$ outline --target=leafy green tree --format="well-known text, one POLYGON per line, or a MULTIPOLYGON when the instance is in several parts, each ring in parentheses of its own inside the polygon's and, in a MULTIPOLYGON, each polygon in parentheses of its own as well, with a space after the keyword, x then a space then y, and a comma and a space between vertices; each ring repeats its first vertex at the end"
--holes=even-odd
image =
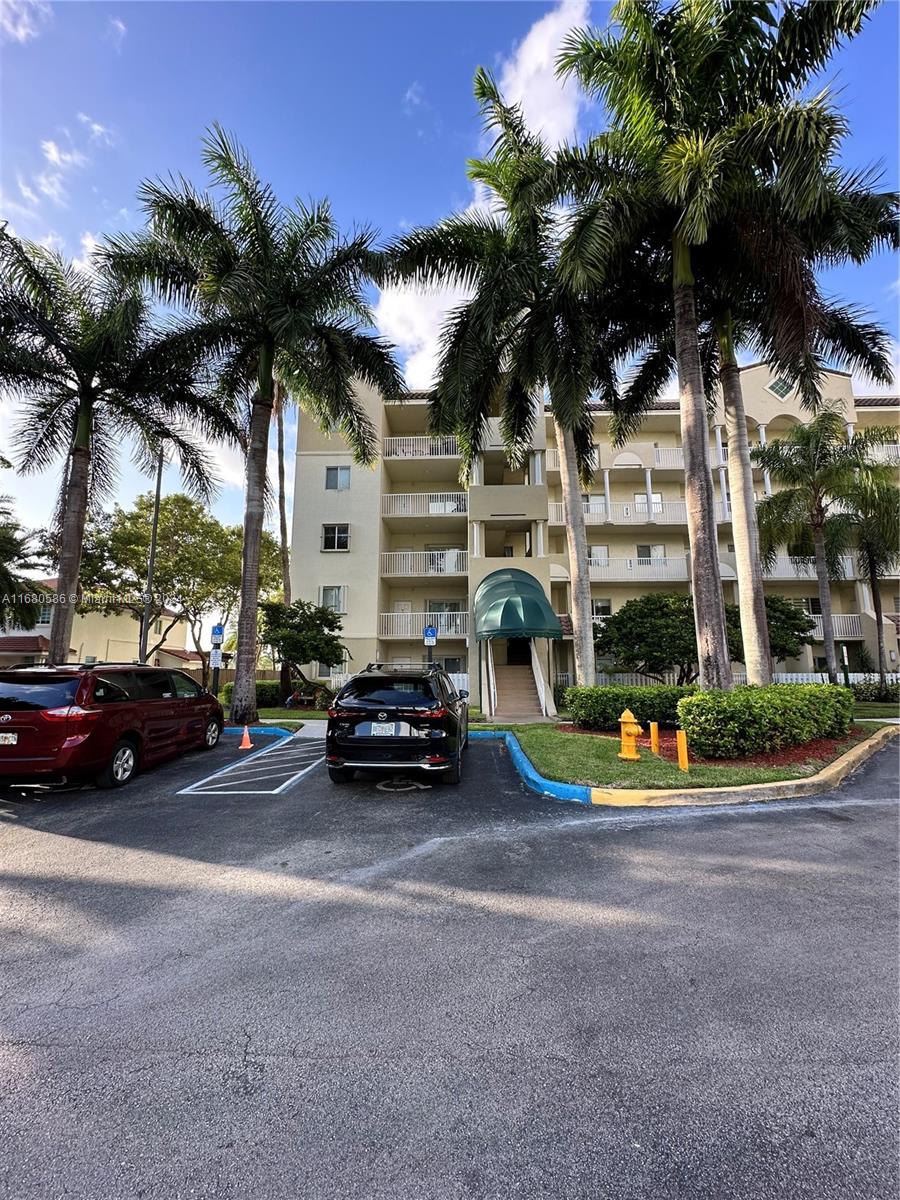
POLYGON ((758 503, 762 561, 773 563, 781 546, 802 546, 806 539, 812 539, 821 612, 827 666, 830 683, 838 683, 838 667, 833 628, 830 581, 836 559, 853 545, 853 518, 850 510, 861 487, 880 488, 893 483, 893 468, 873 461, 872 449, 894 439, 893 430, 872 427, 847 440, 844 420, 834 409, 826 407, 806 424, 792 426, 783 439, 776 439, 752 452, 753 461, 764 471, 768 471, 778 490, 758 503))
POLYGON ((215 357, 220 391, 229 398, 250 398, 243 548, 243 567, 231 717, 241 724, 256 719, 255 676, 257 654, 260 549, 265 507, 268 445, 277 380, 324 429, 340 429, 359 463, 372 464, 377 454, 376 430, 354 391, 354 379, 364 380, 389 398, 399 393, 402 380, 388 345, 365 329, 373 323, 363 290, 375 262, 372 232, 364 230, 342 238, 327 202, 286 208, 256 173, 248 154, 217 125, 203 139, 203 159, 218 194, 199 192, 186 180, 143 182, 138 194, 149 223, 145 233, 112 237, 106 254, 117 272, 125 278, 149 283, 160 298, 186 312, 184 333, 215 357))
MULTIPOLYGON (((148 472, 154 469, 162 444, 177 456, 186 484, 199 495, 210 495, 213 474, 199 439, 239 439, 240 431, 227 408, 205 396, 197 387, 195 350, 190 341, 153 323, 148 302, 139 289, 100 269, 87 273, 78 271, 52 251, 17 239, 0 229, 0 386, 18 402, 20 415, 15 434, 19 471, 47 470, 61 458, 65 462, 58 500, 58 597, 77 594, 86 516, 114 487, 121 444, 130 438, 137 469, 148 472)), ((57 603, 53 608, 48 659, 51 663, 67 662, 75 608, 69 603, 57 603)))
POLYGON ((273 601, 262 602, 260 636, 263 643, 271 646, 281 660, 289 666, 292 678, 297 677, 307 684, 311 683, 303 673, 303 666, 312 662, 318 662, 331 667, 339 665, 344 660, 345 648, 340 638, 342 624, 340 616, 329 609, 300 599, 288 605, 273 601))
POLYGON ((430 414, 435 432, 458 434, 466 471, 483 448, 489 419, 497 415, 508 461, 516 468, 525 465, 537 420, 544 420, 544 390, 554 422, 559 457, 570 567, 575 674, 579 685, 594 682, 593 632, 587 546, 581 484, 591 477, 592 394, 595 390, 612 409, 617 403, 616 365, 668 322, 667 293, 655 280, 644 253, 633 255, 619 285, 588 295, 567 284, 559 270, 559 214, 551 202, 535 203, 530 182, 548 172, 548 150, 541 139, 528 130, 519 107, 505 104, 490 73, 480 68, 474 82, 487 130, 496 137, 489 156, 470 162, 470 176, 488 189, 492 210, 454 216, 429 229, 414 230, 389 248, 388 275, 426 285, 453 280, 470 288, 472 297, 458 307, 446 323, 430 414))
POLYGON ((881 583, 884 578, 897 572, 900 561, 900 490, 895 483, 871 478, 869 471, 861 473, 856 485, 847 496, 843 513, 851 522, 860 562, 870 587, 875 618, 878 654, 877 667, 882 694, 887 690, 887 667, 884 634, 884 622, 881 583))
MULTIPOLYGON (((699 673, 697 646, 692 599, 687 594, 649 593, 625 603, 617 612, 606 618, 598 628, 595 642, 598 653, 611 659, 616 670, 637 672, 664 681, 668 674, 675 672, 678 684, 694 683, 699 673)), ((779 660, 797 657, 812 639, 808 636, 815 624, 800 606, 782 597, 765 596, 768 636, 774 659, 779 660)), ((743 662, 744 658, 739 607, 726 604, 726 627, 731 661, 743 662)))
MULTIPOLYGON (((573 73, 605 104, 613 127, 580 150, 565 150, 559 161, 561 187, 581 200, 562 259, 575 280, 605 284, 624 245, 647 244, 667 251, 672 281, 675 357, 678 369, 692 576, 703 686, 730 687, 718 553, 696 291, 702 279, 702 253, 717 229, 731 232, 733 246, 756 244, 757 256, 772 240, 761 202, 768 186, 776 189, 780 211, 798 219, 808 218, 822 202, 826 167, 846 126, 822 96, 806 98, 802 89, 843 37, 857 33, 872 3, 786 5, 777 22, 769 5, 755 0, 663 3, 658 0, 619 0, 612 13, 613 33, 574 30, 562 52, 560 72, 573 73)), ((747 570, 753 545, 739 559, 755 604, 747 610, 747 631, 752 636, 754 673, 767 671, 761 611, 761 580, 747 570)), ((775 273, 782 258, 781 287, 790 281, 796 262, 784 237, 763 269, 775 273)), ((720 314, 721 352, 731 366, 728 305, 720 314)), ((753 521, 743 486, 737 503, 740 521, 753 521)))
MULTIPOLYGON (((204 677, 208 674, 209 650, 203 639, 203 625, 212 615, 226 626, 234 617, 240 596, 242 573, 242 527, 222 525, 207 508, 187 495, 174 493, 163 498, 160 505, 156 564, 151 606, 151 628, 161 619, 162 629, 148 648, 150 658, 159 649, 176 623, 183 620, 188 624, 195 650, 201 655, 204 677)), ((143 599, 154 496, 150 494, 139 496, 129 510, 120 507, 89 524, 82 570, 82 590, 92 593, 92 607, 113 611, 131 611, 139 621, 144 611, 143 599)), ((259 586, 262 596, 276 594, 280 585, 280 553, 277 540, 264 530, 261 539, 259 586)))
POLYGON ((34 581, 22 575, 23 571, 38 570, 43 562, 33 538, 16 519, 10 497, 0 496, 0 628, 12 626, 31 630, 36 623, 39 613, 39 604, 24 599, 34 592, 34 581))

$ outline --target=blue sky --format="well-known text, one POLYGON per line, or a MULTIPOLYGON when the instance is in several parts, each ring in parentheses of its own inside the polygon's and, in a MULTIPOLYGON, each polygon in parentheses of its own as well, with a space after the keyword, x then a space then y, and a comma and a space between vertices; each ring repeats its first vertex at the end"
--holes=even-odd
MULTIPOLYGON (((341 224, 370 223, 389 236, 410 225, 430 222, 473 201, 464 160, 479 148, 480 126, 471 91, 472 74, 479 63, 495 68, 510 98, 523 101, 529 120, 555 142, 588 132, 596 115, 572 87, 561 89, 551 69, 560 37, 573 25, 605 22, 608 5, 569 0, 559 3, 295 3, 239 2, 41 3, 2 0, 0 213, 20 235, 48 242, 79 261, 102 234, 141 223, 134 195, 141 178, 175 171, 203 183, 199 141, 204 127, 217 119, 249 147, 259 170, 284 198, 329 195, 341 224)), ((897 187, 897 59, 899 6, 891 2, 875 13, 865 32, 836 56, 829 71, 852 127, 846 161, 859 165, 883 160, 887 185, 897 187)), ((446 298, 392 293, 377 299, 378 326, 398 345, 412 387, 425 384, 446 298)), ((825 281, 832 292, 868 306, 897 335, 896 265, 885 255, 863 267, 831 272, 825 281)), ((0 471, 0 491, 17 495, 21 519, 33 525, 47 520, 57 480, 25 481, 0 471)), ((232 456, 219 456, 223 485, 215 511, 229 522, 241 519, 240 465, 232 456)), ((124 463, 120 495, 125 501, 147 486, 124 463)), ((9 427, 11 412, 0 406, 0 442, 9 427)))

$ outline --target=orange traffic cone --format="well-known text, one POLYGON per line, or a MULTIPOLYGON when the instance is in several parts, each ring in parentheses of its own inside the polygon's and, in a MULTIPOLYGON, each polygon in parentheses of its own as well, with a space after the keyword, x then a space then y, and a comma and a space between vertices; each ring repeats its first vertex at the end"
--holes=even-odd
POLYGON ((245 724, 242 739, 239 745, 239 750, 244 750, 253 748, 253 744, 250 739, 249 728, 245 724))

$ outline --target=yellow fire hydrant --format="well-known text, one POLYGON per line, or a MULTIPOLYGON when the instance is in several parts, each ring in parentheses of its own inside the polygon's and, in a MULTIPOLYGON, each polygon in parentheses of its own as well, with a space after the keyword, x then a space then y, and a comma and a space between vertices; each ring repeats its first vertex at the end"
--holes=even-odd
POLYGON ((621 759, 627 761, 640 761, 640 755, 637 749, 636 739, 643 731, 630 709, 626 709, 621 715, 620 719, 621 741, 621 749, 617 756, 621 759))

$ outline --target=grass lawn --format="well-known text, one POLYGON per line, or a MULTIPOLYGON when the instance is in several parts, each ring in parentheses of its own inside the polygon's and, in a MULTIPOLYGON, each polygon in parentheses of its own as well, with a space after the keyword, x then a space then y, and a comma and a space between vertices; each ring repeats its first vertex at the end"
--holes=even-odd
POLYGON ((900 717, 900 705, 893 704, 857 701, 854 705, 853 715, 855 719, 894 718, 900 717))
POLYGON ((281 707, 273 707, 271 708, 259 708, 258 713, 260 719, 276 719, 285 723, 290 722, 301 723, 305 721, 317 719, 327 720, 327 712, 323 711, 299 709, 295 708, 289 709, 281 707))
POLYGON ((640 763, 624 763, 617 758, 619 743, 617 738, 565 733, 547 725, 497 726, 512 730, 535 767, 545 777, 565 782, 611 788, 644 787, 656 788, 732 786, 804 777, 813 774, 853 745, 874 733, 876 728, 870 724, 863 732, 849 735, 827 759, 812 759, 801 764, 794 763, 784 767, 691 765, 690 771, 684 774, 674 765, 642 749, 640 763))

